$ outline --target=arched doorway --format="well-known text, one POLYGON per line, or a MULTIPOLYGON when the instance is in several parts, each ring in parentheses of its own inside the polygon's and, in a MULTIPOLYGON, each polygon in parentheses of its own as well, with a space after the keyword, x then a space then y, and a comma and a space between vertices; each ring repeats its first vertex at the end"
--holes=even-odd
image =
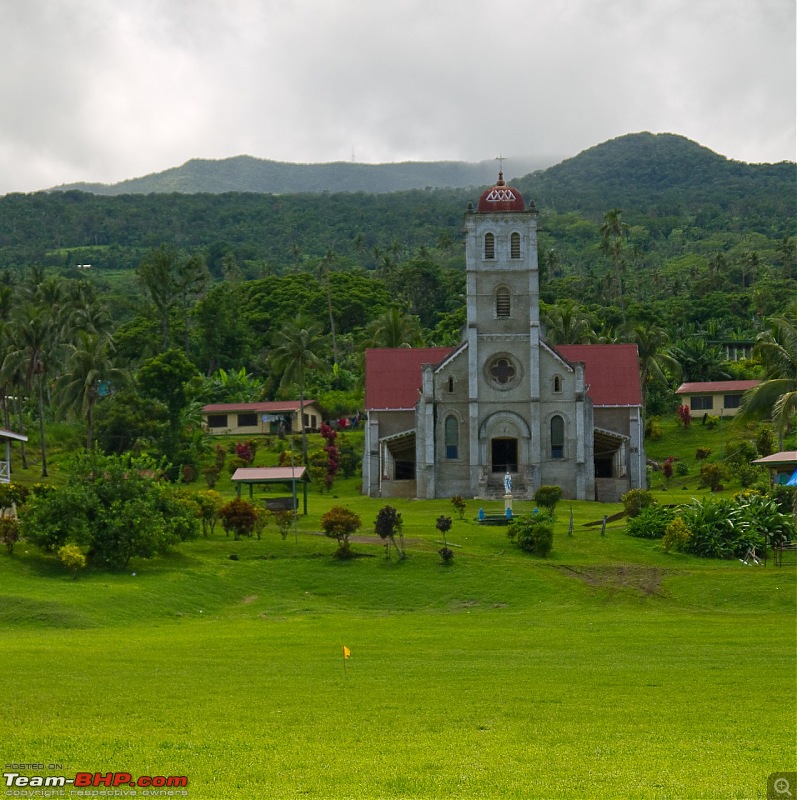
POLYGON ((518 470, 518 442, 517 438, 504 437, 496 437, 491 440, 491 471, 494 473, 516 473, 518 470))

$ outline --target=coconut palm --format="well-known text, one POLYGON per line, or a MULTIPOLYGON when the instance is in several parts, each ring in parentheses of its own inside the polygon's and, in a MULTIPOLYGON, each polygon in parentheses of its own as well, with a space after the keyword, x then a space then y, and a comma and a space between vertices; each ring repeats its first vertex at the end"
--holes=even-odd
POLYGON ((93 410, 99 399, 110 391, 111 385, 115 390, 129 384, 129 374, 124 370, 114 367, 112 360, 114 348, 112 338, 80 331, 77 336, 77 343, 66 345, 67 355, 66 367, 57 384, 57 392, 61 399, 60 410, 73 408, 86 415, 87 429, 86 447, 91 450, 93 442, 93 410))
POLYGON ((388 348, 411 347, 422 344, 422 332, 420 322, 417 316, 407 314, 398 308, 392 307, 371 322, 366 329, 368 345, 372 347, 388 348))
POLYGON ((322 341, 320 326, 314 321, 299 317, 287 323, 275 333, 272 340, 273 348, 270 354, 271 363, 277 371, 282 373, 280 384, 281 389, 290 385, 298 385, 300 396, 299 418, 302 436, 302 447, 303 463, 307 464, 307 440, 303 414, 307 373, 314 369, 319 369, 323 363, 318 354, 322 341))
POLYGON ((568 299, 546 308, 542 315, 545 331, 546 340, 553 344, 582 344, 591 343, 596 340, 593 317, 572 299, 568 299))
POLYGON ((640 379, 643 391, 647 392, 650 381, 656 381, 666 385, 669 379, 668 374, 680 381, 681 367, 679 361, 666 349, 669 342, 669 336, 663 328, 657 325, 643 325, 639 324, 634 327, 631 333, 632 340, 637 344, 640 373, 640 379))
POLYGON ((783 450, 783 437, 797 417, 797 303, 785 315, 770 318, 770 330, 759 334, 753 355, 764 367, 764 380, 745 394, 739 418, 743 419, 766 415, 770 415, 779 439, 779 448, 783 450))

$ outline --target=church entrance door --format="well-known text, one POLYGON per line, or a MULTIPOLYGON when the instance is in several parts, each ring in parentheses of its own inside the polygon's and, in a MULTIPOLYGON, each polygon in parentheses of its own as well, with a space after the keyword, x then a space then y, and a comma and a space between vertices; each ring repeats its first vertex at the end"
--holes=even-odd
POLYGON ((518 440, 514 438, 493 438, 491 441, 491 461, 493 473, 503 473, 507 472, 514 473, 518 471, 518 440))

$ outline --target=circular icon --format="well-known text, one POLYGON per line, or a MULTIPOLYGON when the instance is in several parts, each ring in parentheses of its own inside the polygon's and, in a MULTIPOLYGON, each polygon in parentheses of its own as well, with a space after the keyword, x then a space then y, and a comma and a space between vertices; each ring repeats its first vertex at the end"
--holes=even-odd
POLYGON ((788 797, 792 797, 792 793, 790 791, 790 786, 789 781, 785 778, 782 777, 775 780, 773 784, 773 787, 776 793, 782 795, 787 795, 788 797))

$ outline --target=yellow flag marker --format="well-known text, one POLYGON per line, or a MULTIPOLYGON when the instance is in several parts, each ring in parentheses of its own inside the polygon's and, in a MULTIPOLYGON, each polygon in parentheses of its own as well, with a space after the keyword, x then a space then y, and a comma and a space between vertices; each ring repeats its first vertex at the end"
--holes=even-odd
POLYGON ((343 648, 343 655, 344 659, 348 659, 350 656, 350 649, 344 645, 343 648))

